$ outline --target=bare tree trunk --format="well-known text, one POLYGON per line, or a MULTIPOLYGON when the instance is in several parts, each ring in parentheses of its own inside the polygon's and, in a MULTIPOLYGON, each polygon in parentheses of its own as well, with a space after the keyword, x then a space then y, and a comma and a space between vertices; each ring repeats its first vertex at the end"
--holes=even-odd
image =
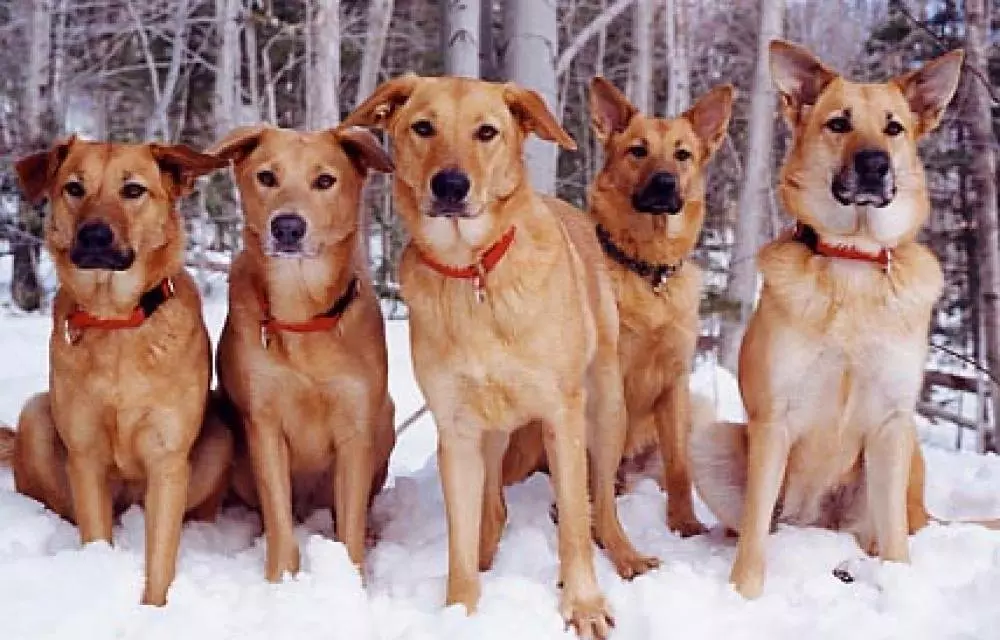
POLYGON ((49 0, 33 0, 29 14, 29 46, 24 97, 24 113, 26 137, 30 145, 38 145, 43 136, 43 123, 47 114, 46 101, 43 95, 43 88, 48 86, 49 78, 50 44, 51 15, 49 0))
MULTIPOLYGON (((255 25, 251 24, 242 30, 247 69, 246 73, 248 85, 247 89, 252 110, 253 121, 256 122, 261 116, 261 101, 259 81, 258 52, 257 31, 255 25)), ((246 116, 241 114, 239 118, 240 122, 237 124, 242 124, 246 116)), ((237 60, 241 59, 241 52, 237 49, 237 60)), ((242 102, 238 100, 238 105, 242 108, 242 102)))
MULTIPOLYGON (((991 100, 981 78, 988 78, 988 59, 986 49, 990 33, 990 21, 986 0, 965 0, 966 28, 966 61, 969 67, 977 71, 980 78, 966 72, 965 80, 969 87, 969 121, 971 150, 970 201, 975 208, 978 229, 976 265, 978 269, 979 289, 978 309, 986 364, 995 377, 1000 377, 1000 232, 998 228, 998 211, 995 150, 997 142, 992 129, 991 100)), ((995 387, 992 395, 994 430, 992 442, 980 443, 981 448, 995 451, 998 443, 997 425, 1000 421, 1000 388, 995 387)))
POLYGON ((310 95, 307 127, 311 130, 333 127, 340 121, 339 86, 341 76, 340 33, 340 0, 317 0, 317 5, 311 25, 313 55, 311 56, 308 68, 308 82, 307 87, 310 95))
POLYGON ((221 33, 221 43, 218 55, 217 68, 215 79, 214 112, 216 136, 220 138, 230 131, 235 125, 235 116, 240 57, 239 28, 238 19, 240 7, 240 0, 216 0, 216 13, 221 33))
POLYGON ((52 46, 52 70, 50 107, 55 128, 60 134, 64 131, 66 123, 67 102, 65 93, 66 85, 66 44, 68 13, 68 0, 56 0, 53 13, 55 24, 52 46))
MULTIPOLYGON (((559 48, 556 0, 508 0, 505 5, 504 21, 505 45, 504 67, 507 78, 542 95, 551 109, 556 113, 558 88, 556 70, 559 48)), ((532 186, 540 192, 554 194, 556 189, 557 147, 553 144, 533 137, 526 143, 525 154, 532 186)))
POLYGON ((691 99, 687 11, 686 0, 667 0, 665 8, 665 26, 666 56, 668 64, 667 85, 667 100, 665 115, 671 117, 679 115, 690 106, 691 99))
POLYGON ((393 12, 394 0, 371 0, 368 9, 368 29, 365 42, 357 93, 355 102, 360 105, 374 90, 377 84, 386 40, 393 12))
POLYGON ((633 44, 635 52, 630 69, 629 88, 629 97, 633 104, 642 112, 648 114, 652 114, 653 55, 654 41, 653 43, 654 9, 652 0, 636 0, 636 4, 633 14, 633 44))
POLYGON ((757 291, 756 251, 767 240, 764 222, 769 220, 770 195, 772 176, 773 131, 775 116, 775 93, 769 73, 768 46, 771 40, 781 35, 785 0, 763 0, 761 4, 760 27, 749 126, 749 138, 742 187, 738 204, 735 238, 731 256, 730 274, 726 297, 738 310, 727 312, 722 324, 721 360, 725 367, 736 371, 742 335, 755 303, 757 291))
MULTIPOLYGON (((169 141, 171 137, 168 115, 168 111, 173 99, 186 49, 186 35, 189 0, 178 0, 178 6, 174 7, 175 16, 171 55, 167 74, 150 118, 147 122, 145 133, 145 140, 152 140, 158 132, 163 139, 169 141)), ((151 75, 156 75, 155 64, 152 51, 147 48, 146 53, 150 56, 151 70, 151 75)), ((151 80, 155 86, 156 78, 152 76, 151 80)), ((144 30, 141 24, 137 28, 144 30)))
POLYGON ((479 47, 481 6, 479 0, 447 0, 442 4, 444 28, 444 36, 445 70, 448 75, 480 78, 480 51, 479 47))

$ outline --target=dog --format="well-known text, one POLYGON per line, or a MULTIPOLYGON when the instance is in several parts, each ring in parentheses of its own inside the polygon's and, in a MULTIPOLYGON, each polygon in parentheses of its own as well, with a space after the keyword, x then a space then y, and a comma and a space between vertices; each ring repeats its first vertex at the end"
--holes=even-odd
POLYGON ((590 85, 591 127, 603 147, 605 162, 590 188, 590 213, 613 280, 620 318, 620 357, 628 419, 625 459, 641 458, 658 443, 665 470, 668 527, 686 537, 706 532, 694 514, 687 442, 690 429, 689 373, 698 337, 701 272, 688 258, 697 242, 705 215, 705 173, 708 164, 725 137, 734 99, 732 85, 717 86, 680 116, 668 119, 650 117, 640 113, 616 87, 602 77, 593 78, 590 85))
POLYGON ((394 195, 411 240, 401 257, 400 282, 410 312, 412 354, 417 380, 438 426, 440 469, 450 534, 447 603, 460 603, 473 613, 480 597, 479 571, 490 568, 507 518, 503 490, 504 457, 511 433, 521 427, 542 431, 559 511, 559 542, 562 615, 584 636, 604 637, 613 622, 595 578, 590 534, 587 451, 591 454, 595 496, 594 530, 621 574, 636 575, 656 565, 656 560, 636 553, 618 521, 613 485, 624 436, 624 411, 617 351, 617 315, 613 294, 590 223, 582 212, 559 200, 541 196, 531 188, 523 157, 524 140, 533 133, 568 150, 576 146, 535 92, 517 86, 456 78, 427 78, 409 75, 386 82, 344 122, 386 129, 395 150, 394 195))
POLYGON ((300 569, 300 556, 293 529, 293 514, 302 517, 319 508, 333 508, 337 539, 345 544, 351 561, 360 567, 364 560, 368 507, 386 480, 389 458, 395 442, 393 403, 388 394, 387 350, 381 309, 367 274, 358 226, 362 190, 369 171, 391 172, 392 162, 369 131, 343 128, 307 133, 264 126, 238 127, 209 151, 218 158, 232 162, 245 217, 244 247, 231 265, 228 314, 218 346, 217 369, 220 390, 236 414, 237 447, 233 487, 240 500, 262 511, 267 546, 265 575, 271 582, 300 569))
POLYGON ((797 226, 760 250, 757 263, 764 279, 760 299, 742 342, 739 361, 739 383, 749 419, 747 426, 711 423, 695 426, 691 440, 692 467, 698 492, 723 524, 739 531, 738 547, 730 578, 737 591, 749 599, 760 595, 765 580, 765 541, 774 520, 805 526, 821 526, 853 533, 862 548, 886 561, 908 562, 908 535, 929 521, 923 501, 923 462, 916 440, 914 413, 921 384, 931 312, 944 284, 941 269, 933 253, 915 239, 931 208, 916 142, 936 128, 957 86, 964 53, 955 50, 915 70, 880 84, 859 84, 843 78, 801 47, 778 39, 770 43, 770 70, 793 138, 779 177, 779 198, 797 226))
POLYGON ((112 539, 113 518, 129 504, 142 503, 145 509, 146 541, 144 604, 163 605, 174 574, 183 517, 212 519, 228 489, 233 437, 213 411, 206 412, 211 374, 211 351, 196 284, 184 269, 184 234, 176 200, 191 190, 195 178, 225 164, 181 145, 133 145, 83 141, 73 138, 17 162, 16 169, 25 196, 34 202, 47 195, 52 207, 44 236, 60 282, 53 304, 53 330, 50 342, 50 390, 28 400, 20 415, 17 432, 3 431, 0 449, 13 467, 16 488, 78 526, 82 543, 112 539))

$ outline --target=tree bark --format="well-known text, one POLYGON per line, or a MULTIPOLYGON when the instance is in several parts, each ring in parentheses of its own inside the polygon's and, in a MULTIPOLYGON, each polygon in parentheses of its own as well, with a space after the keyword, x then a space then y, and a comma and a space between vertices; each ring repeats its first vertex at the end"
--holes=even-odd
POLYGON ((43 137, 44 123, 47 113, 47 104, 42 89, 48 85, 49 75, 51 15, 49 0, 33 0, 29 14, 29 48, 26 72, 24 100, 24 122, 27 142, 31 145, 38 145, 43 137))
POLYGON ((654 9, 652 0, 636 0, 636 4, 633 14, 633 44, 635 52, 630 68, 629 86, 630 90, 629 97, 633 104, 643 113, 652 115, 653 51, 654 46, 653 37, 654 9))
POLYGON ((726 298, 736 309, 725 312, 722 328, 721 361, 729 370, 736 371, 743 332, 755 305, 757 290, 756 252, 767 239, 764 222, 768 220, 771 200, 773 133, 775 114, 775 93, 769 73, 768 46, 771 40, 781 35, 785 4, 784 0, 763 0, 761 4, 760 24, 749 126, 749 138, 742 186, 738 205, 735 238, 731 256, 730 273, 726 298))
POLYGON ((686 0, 667 0, 665 8, 665 26, 666 56, 668 64, 667 83, 667 100, 665 115, 669 117, 678 116, 690 106, 691 100, 687 11, 686 0))
MULTIPOLYGON (((968 87, 968 101, 971 165, 969 201, 975 208, 978 231, 976 260, 971 268, 978 269, 979 298, 976 302, 981 330, 985 363, 995 378, 1000 378, 1000 232, 998 228, 998 197, 996 181, 996 140, 992 127, 991 100, 988 91, 981 78, 988 78, 987 45, 990 33, 990 20, 986 0, 965 0, 966 30, 966 64, 980 75, 965 73, 965 81, 968 87)), ((995 451, 998 443, 997 425, 1000 421, 1000 389, 995 384, 992 396, 993 416, 993 437, 990 442, 980 442, 980 448, 995 451)))
POLYGON ((238 20, 240 0, 216 0, 216 14, 221 35, 221 42, 218 55, 215 82, 215 93, 213 102, 216 137, 220 138, 234 128, 236 120, 235 116, 240 57, 239 26, 238 20))
POLYGON ((391 21, 394 4, 393 0, 371 0, 368 9, 368 27, 362 60, 357 93, 355 102, 358 106, 372 93, 377 85, 387 36, 391 21))
POLYGON ((448 75, 480 78, 480 51, 479 47, 481 8, 479 0, 448 0, 442 5, 444 28, 445 71, 448 75))
POLYGON ((340 0, 318 0, 311 27, 313 53, 308 69, 308 87, 311 97, 309 104, 307 127, 312 130, 334 127, 340 120, 339 85, 341 76, 340 31, 340 0))
MULTIPOLYGON (((168 113, 177 85, 186 49, 186 36, 189 0, 178 0, 178 6, 174 8, 176 12, 174 23, 174 31, 171 46, 171 56, 166 77, 160 91, 151 116, 147 123, 145 134, 145 140, 152 140, 158 132, 164 141, 170 141, 171 135, 168 113)), ((155 85, 156 81, 155 60, 151 58, 151 82, 155 85)), ((137 24, 138 28, 144 31, 143 25, 137 24)), ((147 54, 152 56, 152 52, 147 50, 147 54)))
MULTIPOLYGON (((556 112, 558 88, 557 84, 556 65, 559 49, 556 0, 509 0, 505 5, 504 22, 505 44, 504 69, 508 79, 541 94, 552 111, 556 112)), ((557 148, 554 144, 531 137, 525 145, 525 155, 531 182, 534 188, 543 193, 554 194, 556 188, 557 148)))

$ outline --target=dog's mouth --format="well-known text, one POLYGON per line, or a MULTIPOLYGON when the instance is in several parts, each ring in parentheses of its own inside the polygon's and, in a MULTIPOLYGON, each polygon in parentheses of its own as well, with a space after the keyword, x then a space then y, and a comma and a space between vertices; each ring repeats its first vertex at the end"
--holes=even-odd
POLYGON ((896 196, 897 186, 888 156, 882 153, 862 151, 855 155, 853 163, 845 165, 833 177, 831 183, 831 194, 838 203, 844 206, 871 206, 879 209, 888 206, 896 196), (877 161, 876 165, 871 164, 877 161))
POLYGON ((316 257, 320 253, 319 246, 315 243, 303 241, 294 242, 290 243, 277 241, 269 237, 263 241, 262 246, 263 253, 268 257, 282 259, 299 259, 316 257))
POLYGON ((684 202, 678 193, 674 191, 664 194, 655 194, 651 195, 642 191, 632 196, 632 205, 635 210, 639 212, 654 215, 675 215, 680 213, 684 206, 684 202))
POLYGON ((70 251, 70 260, 77 268, 85 270, 127 271, 134 264, 136 255, 134 250, 130 248, 124 250, 113 248, 92 249, 74 245, 70 251))
POLYGON ((433 218, 471 219, 479 216, 482 212, 482 208, 473 207, 467 202, 451 202, 439 199, 433 199, 425 210, 426 215, 433 218))

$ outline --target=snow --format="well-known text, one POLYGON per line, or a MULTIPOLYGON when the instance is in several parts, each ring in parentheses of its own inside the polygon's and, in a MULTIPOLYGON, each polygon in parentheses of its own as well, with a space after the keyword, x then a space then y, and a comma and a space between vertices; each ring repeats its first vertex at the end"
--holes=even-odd
MULTIPOLYGON (((259 518, 240 509, 228 509, 215 525, 189 524, 184 528, 177 576, 164 609, 140 607, 144 542, 142 510, 133 507, 115 528, 115 547, 100 543, 80 548, 75 528, 14 491, 10 471, 0 471, 0 640, 36 639, 321 638, 416 640, 473 638, 535 640, 572 637, 558 616, 556 532, 548 511, 553 498, 547 478, 540 475, 508 490, 510 520, 493 569, 485 574, 479 614, 468 618, 460 607, 443 608, 447 560, 444 508, 433 457, 436 443, 433 421, 427 415, 402 436, 393 457, 391 486, 377 500, 373 514, 381 538, 368 555, 364 582, 350 564, 343 546, 332 540, 330 514, 318 512, 296 529, 303 553, 303 572, 277 585, 263 579, 264 547, 259 518)), ((719 532, 684 540, 665 530, 665 497, 653 480, 642 480, 619 503, 624 524, 639 550, 662 558, 662 568, 631 582, 620 581, 603 553, 595 550, 598 577, 616 615, 615 639, 688 638, 1000 638, 1000 533, 969 525, 932 525, 911 538, 912 565, 887 565, 865 559, 850 536, 822 530, 782 528, 768 540, 768 579, 763 597, 751 603, 740 598, 726 582, 736 545, 719 532), (848 586, 831 577, 831 569, 848 560, 858 580, 848 586)), ((947 450, 951 438, 926 427, 922 433, 928 468, 928 503, 942 517, 1000 517, 1000 458, 947 450)), ((13 424, 23 400, 46 385, 49 316, 0 310, 0 420, 13 424)), ((391 384, 399 424, 423 403, 410 366, 406 323, 388 322, 391 384)), ((723 418, 739 421, 742 411, 733 377, 704 361, 693 375, 693 387, 714 400, 723 418)), ((206 304, 206 320, 216 338, 226 311, 218 292, 206 304)), ((711 514, 699 503, 698 515, 711 524, 711 514)))

